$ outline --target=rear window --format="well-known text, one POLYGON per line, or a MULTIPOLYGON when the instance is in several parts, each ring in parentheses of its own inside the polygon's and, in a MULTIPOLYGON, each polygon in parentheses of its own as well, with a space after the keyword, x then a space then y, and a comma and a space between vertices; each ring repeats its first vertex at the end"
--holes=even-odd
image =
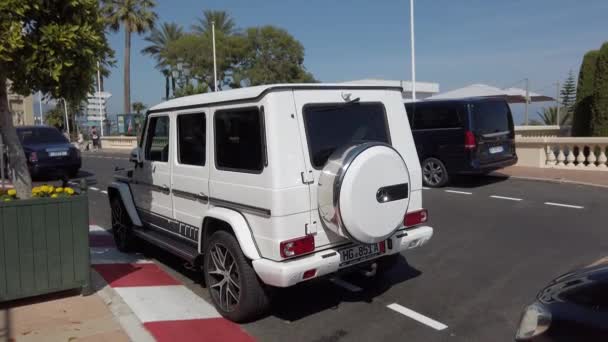
POLYGON ((24 129, 18 129, 17 131, 20 142, 25 145, 30 144, 59 143, 68 143, 67 139, 56 129, 52 128, 44 128, 40 128, 24 129))
POLYGON ((508 106, 505 102, 499 101, 484 101, 471 104, 471 110, 473 118, 472 123, 472 129, 481 134, 488 133, 493 133, 510 131, 511 124, 512 120, 508 106))
POLYGON ((453 104, 435 103, 427 103, 423 104, 414 103, 405 105, 412 128, 420 130, 425 129, 437 129, 462 128, 462 123, 457 106, 453 104))
POLYGON ((304 106, 304 118, 312 165, 316 168, 323 168, 331 154, 338 148, 348 144, 375 141, 390 144, 390 140, 384 105, 380 103, 355 103, 345 104, 308 105, 304 106))

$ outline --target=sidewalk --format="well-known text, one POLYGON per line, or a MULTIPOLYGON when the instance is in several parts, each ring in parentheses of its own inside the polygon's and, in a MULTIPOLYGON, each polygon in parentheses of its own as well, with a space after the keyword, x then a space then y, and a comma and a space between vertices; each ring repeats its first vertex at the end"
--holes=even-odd
POLYGON ((82 296, 72 291, 10 302, 7 307, 4 303, 0 308, 0 341, 84 341, 91 342, 114 341, 118 342, 130 340, 112 314, 103 299, 99 295, 82 296))
POLYGON ((95 294, 83 297, 76 291, 71 291, 8 302, 0 304, 0 342, 28 342, 32 341, 59 342, 84 341, 89 342, 120 342, 125 341, 148 342, 198 341, 217 342, 223 341, 240 342, 251 342, 255 340, 238 325, 222 318, 212 305, 198 296, 152 261, 139 254, 123 254, 116 249, 111 234, 100 227, 92 225, 89 232, 92 267, 92 286, 95 294))
POLYGON ((570 183, 595 186, 604 187, 608 187, 608 171, 599 171, 577 170, 576 168, 566 169, 541 168, 517 166, 512 166, 495 172, 491 175, 500 176, 507 176, 515 178, 549 181, 554 182, 570 183))

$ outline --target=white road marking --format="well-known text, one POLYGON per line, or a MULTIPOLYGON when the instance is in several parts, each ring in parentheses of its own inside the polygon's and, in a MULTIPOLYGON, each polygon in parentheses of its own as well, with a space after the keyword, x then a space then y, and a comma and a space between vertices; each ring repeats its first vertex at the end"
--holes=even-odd
POLYGON ((445 325, 428 317, 395 303, 394 303, 387 306, 388 308, 393 310, 426 325, 437 330, 443 330, 447 328, 447 325, 445 325))
POLYGON ((171 285, 167 286, 120 287, 114 288, 140 320, 144 323, 148 322, 178 320, 196 319, 217 318, 221 317, 214 307, 183 285, 171 285))
POLYGON ((347 290, 353 292, 359 292, 363 289, 355 285, 345 281, 339 278, 332 278, 330 281, 336 285, 346 289, 347 290))
POLYGON ((584 209, 584 207, 582 206, 573 205, 565 204, 550 202, 545 202, 544 204, 546 205, 562 207, 578 209, 584 209))
POLYGON ((94 191, 99 191, 99 189, 95 187, 90 187, 89 189, 93 190, 94 191))
POLYGON ((426 190, 430 190, 430 188, 426 187, 422 187, 422 189, 426 190))
POLYGON ((522 201, 522 199, 520 198, 507 197, 503 196, 492 195, 490 196, 491 198, 500 199, 514 201, 522 201))
POLYGON ((103 190, 100 192, 106 195, 109 193, 105 190, 103 190))
POLYGON ((472 195, 472 193, 470 192, 459 191, 453 190, 445 190, 445 192, 450 193, 459 194, 468 195, 472 195))

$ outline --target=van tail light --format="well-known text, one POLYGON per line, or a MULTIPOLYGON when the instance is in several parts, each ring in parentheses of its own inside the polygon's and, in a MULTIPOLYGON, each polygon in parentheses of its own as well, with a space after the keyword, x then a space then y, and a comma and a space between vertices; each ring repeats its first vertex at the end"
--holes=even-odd
POLYGON ((307 236, 295 239, 284 241, 280 243, 280 253, 282 258, 288 258, 297 256, 308 253, 314 251, 315 247, 314 235, 307 235, 307 236))
POLYGON ((476 140, 475 136, 472 131, 466 131, 465 134, 465 141, 464 146, 466 150, 469 150, 474 149, 477 147, 476 140))
POLYGON ((29 155, 29 161, 32 163, 34 163, 38 161, 38 157, 37 152, 31 152, 29 155))
POLYGON ((411 227, 425 223, 428 221, 428 213, 427 209, 423 209, 416 211, 407 213, 404 218, 404 226, 407 227, 411 227))

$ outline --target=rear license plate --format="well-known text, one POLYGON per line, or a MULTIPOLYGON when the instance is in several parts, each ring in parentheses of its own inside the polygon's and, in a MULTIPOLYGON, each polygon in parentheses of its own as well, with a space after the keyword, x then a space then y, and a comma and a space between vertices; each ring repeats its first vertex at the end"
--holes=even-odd
POLYGON ((52 151, 54 152, 49 152, 49 156, 52 157, 61 157, 69 155, 67 151, 52 151))
POLYGON ((385 252, 385 242, 379 242, 379 243, 368 245, 358 245, 351 247, 345 248, 340 250, 340 267, 355 264, 363 261, 380 255, 385 252))
POLYGON ((492 154, 500 153, 504 151, 504 150, 503 146, 494 146, 496 147, 491 147, 489 148, 489 152, 492 154))

